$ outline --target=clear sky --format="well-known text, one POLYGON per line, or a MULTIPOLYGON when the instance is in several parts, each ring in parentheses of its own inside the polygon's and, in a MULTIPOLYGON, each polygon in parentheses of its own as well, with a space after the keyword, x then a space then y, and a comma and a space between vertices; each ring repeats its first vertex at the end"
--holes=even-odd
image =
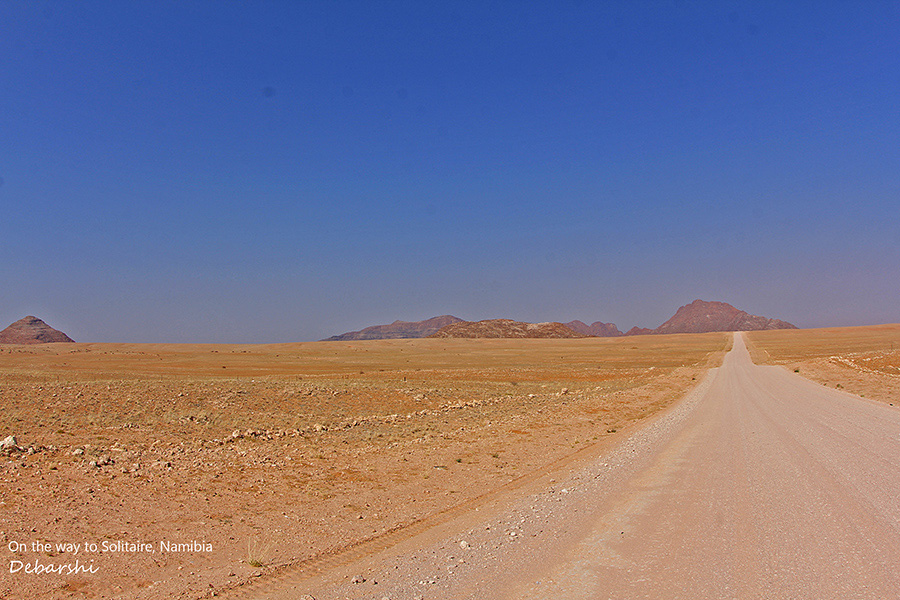
POLYGON ((900 5, 896 2, 656 2, 188 1, 4 2, 0 9, 0 326, 34 313, 79 341, 270 342, 313 340, 374 324, 452 314, 465 319, 580 320, 655 327, 694 298, 727 301, 742 309, 806 327, 900 322, 900 5))

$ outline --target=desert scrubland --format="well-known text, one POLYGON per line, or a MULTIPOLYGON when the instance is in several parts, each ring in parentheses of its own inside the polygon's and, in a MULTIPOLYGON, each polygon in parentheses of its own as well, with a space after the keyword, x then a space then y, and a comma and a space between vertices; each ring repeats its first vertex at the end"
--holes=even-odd
POLYGON ((4 556, 0 579, 0 596, 41 598, 98 597, 149 598, 206 597, 286 569, 296 570, 391 542, 532 478, 597 453, 618 434, 678 400, 710 366, 716 366, 732 342, 729 333, 564 340, 393 340, 265 345, 54 344, 0 347, 0 439, 12 435, 17 442, 0 456, 0 535, 4 556), (83 567, 77 574, 28 572, 74 565, 83 567))
POLYGON ((755 363, 781 365, 798 374, 832 388, 841 389, 856 395, 892 404, 900 403, 900 323, 874 326, 791 330, 756 331, 745 334, 755 363))

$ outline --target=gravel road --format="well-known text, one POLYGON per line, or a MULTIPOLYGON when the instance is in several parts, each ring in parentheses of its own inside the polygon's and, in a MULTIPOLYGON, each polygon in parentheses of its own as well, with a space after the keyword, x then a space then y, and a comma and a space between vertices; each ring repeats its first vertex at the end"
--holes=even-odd
POLYGON ((880 599, 900 597, 900 410, 815 384, 779 367, 753 365, 741 335, 736 333, 733 351, 683 401, 637 430, 601 456, 564 473, 552 474, 385 550, 323 568, 320 572, 291 573, 241 592, 244 598, 389 599, 690 599, 880 599))

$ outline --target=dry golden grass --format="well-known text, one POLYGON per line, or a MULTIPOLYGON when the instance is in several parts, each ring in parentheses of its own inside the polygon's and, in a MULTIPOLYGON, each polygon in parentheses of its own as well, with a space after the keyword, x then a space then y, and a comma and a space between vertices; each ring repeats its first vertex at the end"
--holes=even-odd
POLYGON ((301 429, 319 424, 326 427, 365 417, 382 417, 436 409, 462 401, 487 402, 505 398, 554 395, 563 388, 609 392, 633 388, 678 367, 704 365, 725 343, 722 333, 702 336, 650 336, 623 338, 559 340, 436 340, 432 339, 256 345, 74 344, 0 348, 0 376, 4 383, 0 428, 20 431, 37 414, 39 429, 70 431, 93 427, 145 427, 180 435, 222 437, 235 429, 301 429))
POLYGON ((765 364, 778 364, 813 380, 866 397, 892 403, 900 398, 900 323, 874 326, 793 330, 760 331, 748 333, 750 351, 755 362, 765 364))
POLYGON ((163 375, 167 377, 232 377, 312 375, 356 375, 387 371, 400 372, 428 369, 554 368, 561 367, 572 369, 603 366, 638 368, 643 366, 672 367, 699 360, 720 347, 729 334, 714 333, 698 335, 642 336, 614 338, 548 339, 416 339, 252 345, 173 344, 61 344, 0 346, 2 373, 37 372, 45 376, 61 374, 92 379, 107 377, 142 378, 163 375))
POLYGON ((864 352, 881 352, 900 351, 900 324, 887 324, 885 325, 836 328, 760 331, 749 332, 747 335, 751 343, 751 350, 763 351, 767 354, 754 353, 754 360, 758 362, 782 362, 864 352))

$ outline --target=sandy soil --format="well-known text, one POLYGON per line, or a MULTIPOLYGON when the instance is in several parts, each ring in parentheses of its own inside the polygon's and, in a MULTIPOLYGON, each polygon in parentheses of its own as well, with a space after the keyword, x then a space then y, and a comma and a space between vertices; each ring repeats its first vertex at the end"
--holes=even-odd
POLYGON ((320 565, 365 547, 390 545, 491 497, 496 491, 525 483, 585 452, 596 452, 625 429, 670 405, 718 361, 731 342, 726 334, 575 340, 402 340, 253 346, 74 344, 0 347, 0 439, 14 434, 17 444, 0 454, 0 536, 5 562, 0 578, 0 598, 195 598, 213 596, 283 573, 320 565), (75 564, 95 570, 74 575, 25 572, 75 564))

